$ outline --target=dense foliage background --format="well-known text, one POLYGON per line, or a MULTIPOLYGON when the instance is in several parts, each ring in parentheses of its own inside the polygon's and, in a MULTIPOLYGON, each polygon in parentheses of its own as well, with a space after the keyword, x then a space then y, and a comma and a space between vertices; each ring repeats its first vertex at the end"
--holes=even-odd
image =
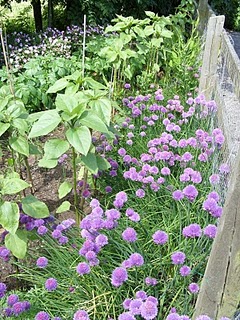
MULTIPOLYGON (((6 26, 9 32, 18 31, 34 31, 34 25, 33 20, 29 19, 29 12, 33 11, 35 26, 35 30, 38 31, 42 30, 47 27, 54 27, 63 30, 70 24, 82 24, 84 14, 87 14, 88 23, 93 24, 107 25, 116 15, 131 16, 142 19, 145 11, 151 11, 160 15, 167 15, 175 13, 176 9, 181 2, 180 0, 172 0, 168 1, 164 0, 133 0, 129 1, 125 0, 104 0, 100 1, 88 0, 48 0, 48 2, 37 0, 32 0, 29 4, 29 6, 24 6, 24 10, 16 17, 10 19, 6 16, 4 17, 4 12, 2 12, 2 21, 6 26)), ((6 8, 11 8, 14 3, 12 0, 0 0, 0 5, 6 8)), ((19 0, 17 0, 17 3, 24 3, 19 0)))

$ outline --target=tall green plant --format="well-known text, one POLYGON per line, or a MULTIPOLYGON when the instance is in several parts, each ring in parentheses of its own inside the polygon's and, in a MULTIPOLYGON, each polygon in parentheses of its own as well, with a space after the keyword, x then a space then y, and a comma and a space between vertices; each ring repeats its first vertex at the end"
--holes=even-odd
MULTIPOLYGON (((57 93, 55 104, 56 108, 39 113, 32 114, 29 119, 34 123, 29 134, 30 139, 46 135, 59 126, 64 126, 64 139, 51 139, 46 142, 44 146, 44 156, 39 162, 39 166, 49 168, 53 168, 57 166, 59 157, 65 153, 70 152, 72 157, 73 177, 73 181, 71 185, 65 181, 60 185, 59 192, 59 198, 64 198, 72 189, 74 196, 74 207, 76 214, 76 220, 79 222, 82 216, 83 202, 79 198, 77 187, 77 173, 78 165, 85 167, 90 173, 95 174, 100 170, 106 170, 109 166, 108 162, 103 158, 95 154, 95 149, 92 143, 92 137, 94 130, 103 133, 107 136, 113 138, 113 134, 109 130, 111 115, 111 102, 108 97, 108 88, 93 79, 89 77, 82 78, 82 73, 77 71, 75 73, 59 80, 51 87, 48 89, 48 93, 57 93)), ((71 205, 69 201, 65 201, 57 210, 58 213, 68 210, 71 205)))

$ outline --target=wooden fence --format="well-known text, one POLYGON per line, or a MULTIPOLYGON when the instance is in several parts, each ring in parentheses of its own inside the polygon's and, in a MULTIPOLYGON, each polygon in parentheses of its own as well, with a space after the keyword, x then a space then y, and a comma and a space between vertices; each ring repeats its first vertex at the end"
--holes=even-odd
POLYGON ((207 7, 207 1, 200 0, 199 4, 200 22, 200 31, 203 31, 204 25, 208 22, 203 59, 202 71, 200 81, 199 91, 204 94, 209 99, 213 99, 217 102, 218 108, 218 117, 219 125, 223 129, 226 139, 226 156, 233 154, 234 156, 231 161, 233 173, 231 175, 222 216, 219 222, 217 235, 214 241, 203 280, 201 286, 196 305, 193 319, 200 315, 204 314, 215 320, 219 320, 222 316, 232 318, 239 307, 240 299, 240 154, 239 150, 240 124, 240 61, 231 42, 228 34, 223 28, 224 20, 224 16, 215 16, 209 7, 207 7), (223 78, 227 78, 231 86, 229 94, 222 85, 223 78), (233 104, 229 104, 228 94, 235 97, 233 104), (235 148, 234 154, 232 151, 235 148))

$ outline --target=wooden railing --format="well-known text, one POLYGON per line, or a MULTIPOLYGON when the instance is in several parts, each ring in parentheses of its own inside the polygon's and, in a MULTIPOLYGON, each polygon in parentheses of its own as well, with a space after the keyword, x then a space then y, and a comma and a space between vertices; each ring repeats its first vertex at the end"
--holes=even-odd
POLYGON ((201 287, 198 297, 195 309, 194 320, 199 315, 207 315, 214 320, 219 320, 222 316, 232 318, 240 303, 240 154, 239 150, 240 124, 240 61, 236 53, 227 33, 223 28, 224 16, 216 16, 207 5, 207 1, 200 0, 199 4, 200 8, 200 31, 203 31, 204 25, 208 22, 203 60, 202 71, 200 82, 199 91, 204 94, 209 99, 214 99, 218 106, 218 118, 219 126, 223 129, 226 139, 226 143, 227 155, 233 154, 232 150, 235 148, 234 157, 231 163, 233 172, 232 173, 230 179, 222 216, 219 222, 217 235, 214 241, 201 287), (222 81, 223 77, 228 77, 231 84, 230 96, 234 95, 234 105, 229 106, 226 96, 228 92, 222 85, 222 81), (225 121, 230 118, 237 121, 225 121))

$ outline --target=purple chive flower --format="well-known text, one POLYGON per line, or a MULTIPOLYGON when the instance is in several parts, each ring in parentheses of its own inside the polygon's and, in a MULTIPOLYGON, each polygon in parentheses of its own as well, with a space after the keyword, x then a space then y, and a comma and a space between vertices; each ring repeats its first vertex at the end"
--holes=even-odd
POLYGON ((181 160, 184 162, 188 162, 192 160, 193 158, 192 154, 190 152, 186 152, 182 155, 181 160))
POLYGON ((84 310, 78 310, 74 315, 73 320, 90 320, 88 313, 84 310))
POLYGON ((183 189, 183 193, 186 198, 188 198, 188 200, 192 202, 193 201, 194 201, 198 194, 198 192, 195 186, 193 185, 189 185, 187 186, 183 189))
POLYGON ((145 284, 149 286, 153 286, 157 285, 158 282, 156 278, 148 277, 146 277, 145 280, 145 284))
POLYGON ((39 311, 35 317, 35 320, 50 320, 50 317, 48 313, 44 311, 40 311, 40 313, 39 311))
POLYGON ((165 176, 172 174, 171 173, 170 169, 167 167, 163 167, 161 170, 161 174, 165 176))
POLYGON ((191 238, 200 237, 202 233, 201 227, 198 224, 194 223, 196 224, 192 224, 188 225, 190 226, 184 227, 182 232, 183 236, 187 238, 191 238))
POLYGON ((139 299, 146 300, 147 299, 147 295, 145 291, 141 290, 139 291, 137 291, 136 294, 136 298, 139 299))
POLYGON ((211 213, 212 214, 213 214, 217 211, 218 207, 218 205, 215 199, 213 198, 208 197, 208 199, 206 199, 203 203, 203 209, 211 213))
POLYGON ((178 313, 174 312, 172 313, 171 313, 167 316, 166 320, 180 320, 180 317, 178 313))
POLYGON ((58 240, 59 244, 62 245, 66 244, 68 241, 68 237, 65 236, 61 236, 58 240))
POLYGON ((48 231, 47 227, 46 227, 42 225, 43 226, 39 226, 37 229, 37 233, 40 235, 45 235, 48 231))
POLYGON ((62 235, 61 231, 56 229, 52 232, 52 237, 55 239, 57 239, 61 237, 62 235))
POLYGON ((118 318, 118 320, 136 320, 136 318, 129 312, 125 312, 121 314, 120 314, 118 318))
POLYGON ((189 317, 186 315, 181 315, 179 319, 180 320, 191 320, 190 317, 189 317))
POLYGON ((122 267, 117 267, 117 268, 113 270, 111 278, 111 282, 113 286, 117 287, 121 286, 124 282, 128 280, 128 275, 126 269, 122 267))
POLYGON ((179 251, 174 253, 171 256, 172 263, 176 265, 181 264, 183 264, 185 260, 186 256, 183 252, 179 251))
POLYGON ((191 270, 192 269, 188 266, 185 265, 181 267, 180 270, 180 275, 183 277, 188 276, 190 274, 191 270))
POLYGON ((145 195, 145 191, 142 189, 138 189, 136 192, 136 196, 139 198, 143 198, 145 195))
POLYGON ((5 284, 1 282, 0 283, 0 298, 4 297, 7 290, 7 288, 5 284))
POLYGON ((10 252, 7 248, 3 246, 4 247, 0 247, 0 256, 4 261, 8 261, 9 260, 10 252))
POLYGON ((123 240, 127 241, 128 242, 135 242, 137 239, 137 234, 134 228, 129 227, 123 231, 122 236, 123 240))
POLYGON ((118 151, 118 154, 123 157, 124 156, 125 156, 127 152, 126 151, 124 148, 120 148, 118 151))
POLYGON ((89 274, 91 270, 89 265, 85 262, 81 262, 81 264, 80 262, 76 268, 77 273, 80 275, 82 275, 89 274))
POLYGON ((17 302, 12 306, 13 314, 17 316, 25 311, 24 304, 21 302, 17 302))
POLYGON ((100 234, 96 237, 95 241, 96 245, 100 247, 102 247, 108 244, 108 237, 106 235, 100 234))
POLYGON ((25 312, 26 311, 28 311, 30 309, 31 305, 29 301, 24 301, 22 302, 23 304, 25 312))
POLYGON ((177 190, 173 192, 172 195, 172 196, 174 200, 179 201, 184 198, 184 195, 182 191, 181 190, 177 190))
POLYGON ((194 293, 198 293, 199 289, 200 289, 197 283, 191 283, 188 287, 189 291, 194 294, 194 293))
POLYGON ((4 309, 3 308, 3 313, 5 317, 9 317, 13 316, 13 312, 12 308, 8 308, 8 307, 4 309))
POLYGON ((158 309, 155 303, 152 302, 147 300, 141 305, 140 309, 141 315, 144 319, 149 320, 153 319, 157 316, 158 310, 158 309))
POLYGON ((205 227, 203 231, 204 235, 210 238, 215 238, 217 231, 217 227, 215 225, 211 224, 209 224, 209 225, 205 227))
POLYGON ((219 172, 222 174, 228 174, 230 171, 230 166, 226 163, 222 163, 224 164, 221 164, 219 168, 219 172))
POLYGON ((213 319, 206 315, 201 315, 197 317, 196 320, 211 320, 213 319))
POLYGON ((129 308, 129 312, 130 310, 131 314, 135 315, 139 315, 140 313, 139 307, 140 308, 142 304, 143 303, 141 299, 133 299, 130 303, 129 308))
POLYGON ((46 280, 45 285, 45 289, 48 291, 52 291, 56 290, 58 285, 57 280, 53 278, 50 278, 46 280))
POLYGON ((36 265, 40 268, 45 268, 48 264, 48 259, 45 257, 39 257, 36 262, 36 265))
POLYGON ((134 254, 131 254, 128 260, 130 264, 131 267, 138 266, 142 266, 144 263, 144 259, 141 254, 137 253, 132 253, 134 254))
POLYGON ((105 189, 106 194, 107 193, 111 193, 112 191, 112 187, 111 186, 107 186, 105 189))
POLYGON ((128 83, 125 83, 124 86, 125 89, 130 89, 131 87, 132 86, 128 83))
POLYGON ((209 179, 209 180, 212 185, 217 184, 220 182, 220 176, 218 174, 214 174, 210 176, 209 179))
POLYGON ((12 294, 8 296, 7 301, 8 306, 10 306, 10 307, 14 305, 15 303, 19 301, 19 299, 18 295, 14 294, 12 294))
POLYGON ((161 245, 165 244, 168 240, 168 234, 166 232, 159 230, 155 232, 152 237, 154 242, 155 243, 161 245))
POLYGON ((129 309, 131 301, 132 301, 132 299, 126 298, 123 302, 122 304, 124 309, 127 310, 129 309))

